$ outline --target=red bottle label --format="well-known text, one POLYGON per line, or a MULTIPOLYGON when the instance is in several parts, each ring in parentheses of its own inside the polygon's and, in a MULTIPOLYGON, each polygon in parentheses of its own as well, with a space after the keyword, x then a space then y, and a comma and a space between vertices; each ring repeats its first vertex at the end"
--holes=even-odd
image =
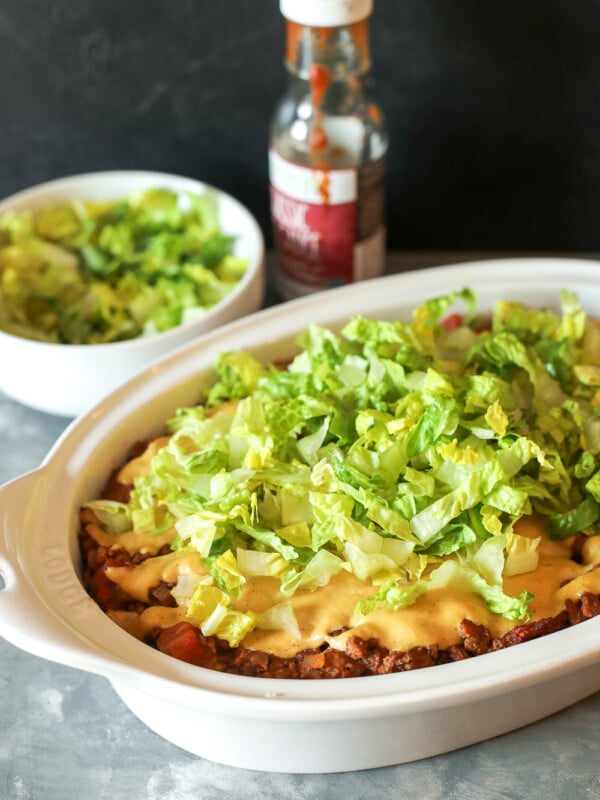
POLYGON ((353 281, 353 252, 356 235, 356 202, 321 205, 296 199, 280 191, 271 185, 271 203, 275 244, 283 279, 287 282, 306 286, 307 292, 349 283, 353 281))
POLYGON ((273 148, 270 152, 271 207, 277 263, 276 284, 278 294, 285 299, 377 276, 384 272, 385 238, 383 201, 385 165, 383 159, 366 165, 359 170, 354 168, 316 169, 299 165, 284 158, 273 148))

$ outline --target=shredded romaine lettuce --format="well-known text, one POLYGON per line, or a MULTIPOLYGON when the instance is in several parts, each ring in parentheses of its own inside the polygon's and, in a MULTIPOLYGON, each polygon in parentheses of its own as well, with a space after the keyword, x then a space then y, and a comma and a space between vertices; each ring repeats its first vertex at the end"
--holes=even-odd
POLYGON ((91 344, 124 340, 163 331, 199 317, 226 296, 246 272, 247 261, 232 255, 233 239, 220 231, 216 198, 211 194, 197 195, 156 188, 110 203, 68 203, 36 212, 9 212, 0 219, 0 330, 27 338, 71 344, 91 344))
POLYGON ((196 587, 188 605, 186 615, 188 619, 199 627, 205 636, 210 636, 214 635, 228 642, 231 647, 237 647, 243 639, 256 625, 257 617, 253 612, 243 613, 234 608, 227 593, 216 587, 200 583, 196 587))
MULTIPOLYGON (((217 379, 202 406, 180 410, 170 423, 171 440, 152 459, 152 475, 138 477, 125 515, 121 506, 99 505, 96 510, 109 529, 120 530, 126 517, 147 531, 172 523, 178 532, 177 546, 199 551, 215 585, 197 584, 189 604, 188 617, 234 642, 256 621, 235 612, 235 603, 248 577, 258 576, 278 581, 281 596, 318 589, 345 571, 373 589, 356 607, 364 615, 381 608, 393 612, 415 602, 423 593, 447 587, 475 594, 495 613, 512 620, 527 619, 531 594, 506 595, 502 577, 534 571, 538 562, 537 541, 513 532, 519 518, 537 512, 549 518, 549 534, 560 539, 582 530, 596 534, 600 527, 600 405, 597 376, 600 372, 600 338, 573 295, 562 295, 562 311, 528 309, 514 302, 501 302, 489 320, 475 315, 474 294, 467 290, 423 304, 408 323, 354 318, 339 334, 312 324, 300 338, 301 351, 287 368, 262 365, 247 353, 224 353, 216 363, 217 379), (466 302, 466 314, 447 327, 442 316, 458 301, 466 302)), ((288 604, 262 612, 260 624, 295 628, 288 604)))

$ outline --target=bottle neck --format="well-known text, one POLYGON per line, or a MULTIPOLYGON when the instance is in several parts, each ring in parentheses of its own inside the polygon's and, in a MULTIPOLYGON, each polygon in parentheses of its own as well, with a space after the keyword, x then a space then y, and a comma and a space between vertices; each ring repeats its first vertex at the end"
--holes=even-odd
POLYGON ((315 84, 312 88, 318 91, 322 84, 337 81, 346 81, 351 78, 360 78, 367 75, 371 67, 369 47, 369 18, 346 26, 330 28, 305 26, 291 21, 287 21, 286 66, 291 74, 315 84))

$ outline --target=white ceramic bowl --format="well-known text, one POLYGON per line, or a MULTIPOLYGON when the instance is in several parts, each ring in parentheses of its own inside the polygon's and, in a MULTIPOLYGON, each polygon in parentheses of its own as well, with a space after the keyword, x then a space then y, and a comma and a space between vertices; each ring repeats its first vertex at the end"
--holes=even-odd
POLYGON ((580 261, 518 260, 453 266, 383 278, 302 299, 255 314, 212 332, 143 371, 88 413, 72 423, 39 469, 0 488, 0 571, 6 586, 0 593, 0 634, 16 645, 39 656, 107 677, 127 706, 154 731, 185 749, 218 762, 251 769, 290 772, 347 771, 400 763, 445 752, 512 730, 556 711, 600 689, 600 617, 533 641, 465 661, 406 673, 325 681, 277 680, 221 674, 184 663, 142 644, 115 625, 87 595, 81 584, 76 536, 78 509, 82 502, 95 496, 132 442, 157 432, 178 406, 195 402, 200 387, 208 382, 216 351, 247 348, 261 357, 275 359, 291 354, 291 339, 310 321, 335 326, 356 313, 390 319, 407 318, 414 306, 432 295, 470 286, 478 290, 482 308, 501 297, 555 306, 559 289, 565 286, 578 293, 588 310, 600 315, 600 264, 580 261))
POLYGON ((248 210, 231 196, 213 187, 190 178, 156 172, 134 171, 111 171, 77 175, 48 182, 23 191, 0 202, 0 215, 9 210, 37 209, 69 200, 100 201, 117 199, 147 189, 159 187, 179 192, 208 193, 215 195, 218 201, 221 227, 224 233, 236 236, 234 254, 248 259, 249 265, 244 277, 228 296, 200 318, 164 332, 121 342, 93 345, 71 345, 36 342, 0 331, 0 350, 2 361, 0 376, 0 391, 33 408, 58 415, 75 416, 96 403, 104 395, 149 363, 180 345, 213 328, 259 309, 263 303, 264 285, 264 240, 258 225, 248 210))

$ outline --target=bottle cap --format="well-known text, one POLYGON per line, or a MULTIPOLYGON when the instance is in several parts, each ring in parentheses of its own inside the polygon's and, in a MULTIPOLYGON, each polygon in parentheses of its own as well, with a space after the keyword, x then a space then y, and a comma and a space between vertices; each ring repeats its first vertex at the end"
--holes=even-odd
POLYGON ((285 18, 302 25, 313 27, 338 27, 351 24, 366 18, 373 12, 373 0, 280 0, 280 11, 285 18))

